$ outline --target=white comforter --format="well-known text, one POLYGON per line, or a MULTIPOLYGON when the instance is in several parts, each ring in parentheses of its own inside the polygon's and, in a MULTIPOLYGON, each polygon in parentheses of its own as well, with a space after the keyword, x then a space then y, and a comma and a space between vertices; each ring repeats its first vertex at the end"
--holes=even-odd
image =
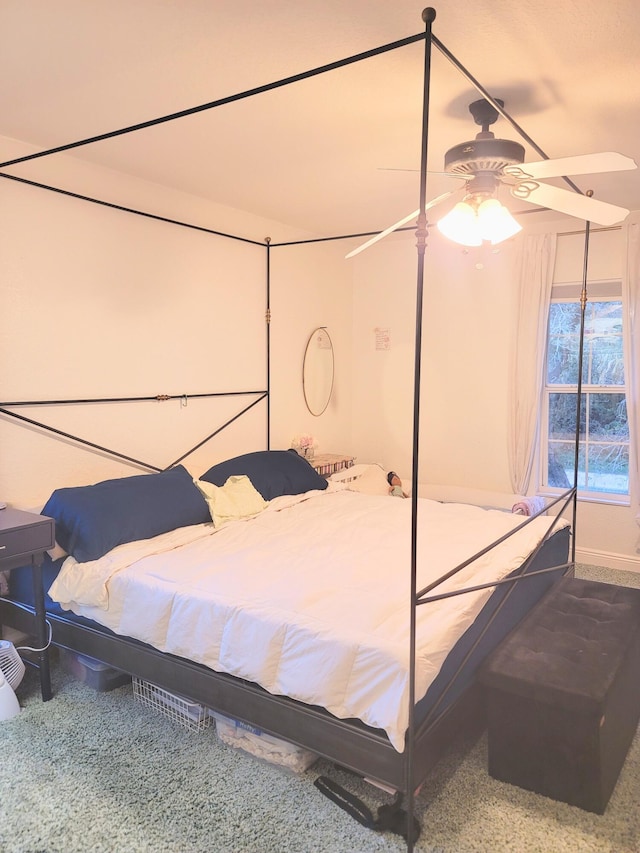
MULTIPOLYGON (((99 560, 80 565, 70 556, 49 592, 63 607, 159 649, 257 683, 270 692, 324 707, 339 718, 355 718, 385 730, 396 750, 403 751, 408 715, 411 501, 398 498, 362 495, 332 483, 327 491, 277 499, 253 519, 234 522, 216 530, 209 524, 180 529, 151 539, 120 546, 99 560)), ((420 499, 418 515, 418 590, 521 523, 523 518, 503 512, 420 499)), ((486 589, 418 607, 416 699, 425 694, 453 643, 471 623, 492 591, 486 589)), ((522 563, 543 536, 551 520, 540 517, 440 587, 438 591, 495 580, 510 573, 522 563)))

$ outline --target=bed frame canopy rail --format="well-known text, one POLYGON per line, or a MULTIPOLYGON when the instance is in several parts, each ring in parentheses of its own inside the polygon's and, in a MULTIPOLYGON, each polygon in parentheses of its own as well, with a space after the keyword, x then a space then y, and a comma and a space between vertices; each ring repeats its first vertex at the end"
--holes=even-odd
MULTIPOLYGON (((0 401, 0 415, 29 427, 34 427, 52 436, 71 441, 86 448, 133 466, 151 471, 165 470, 178 464, 215 437, 259 403, 265 400, 265 446, 270 449, 270 310, 271 284, 269 258, 269 237, 262 242, 218 230, 136 209, 7 173, 0 172, 0 177, 21 184, 140 217, 260 247, 267 250, 265 273, 266 373, 266 387, 262 389, 253 389, 182 394, 159 394, 155 395, 36 400, 0 401), (20 413, 15 409, 86 405, 184 401, 234 397, 253 397, 252 401, 238 411, 196 444, 162 468, 119 451, 91 441, 20 413)), ((95 140, 86 140, 2 163, 1 168, 79 146, 95 140)), ((104 138, 118 134, 107 134, 104 138)))
MULTIPOLYGON (((443 695, 425 715, 421 712, 428 695, 416 702, 415 689, 416 655, 416 620, 418 608, 443 596, 434 590, 451 575, 481 555, 475 555, 425 589, 417 590, 417 536, 422 324, 427 228, 426 203, 431 53, 434 45, 543 159, 550 159, 432 33, 435 10, 429 6, 421 12, 425 30, 419 34, 252 89, 166 116, 1 163, 0 169, 143 129, 280 88, 415 43, 424 42, 424 70, 421 137, 420 208, 417 223, 417 265, 412 446, 411 543, 411 597, 409 603, 409 721, 404 752, 397 752, 384 734, 354 720, 337 720, 321 708, 309 707, 280 696, 271 695, 255 685, 156 650, 136 641, 97 629, 84 619, 71 619, 63 612, 50 614, 55 644, 101 659, 107 663, 256 725, 328 757, 360 774, 390 785, 406 797, 406 840, 409 853, 413 851, 416 838, 413 828, 416 787, 424 780, 430 763, 439 757, 450 734, 476 713, 477 690, 472 683, 462 697, 461 674, 473 675, 486 641, 495 645, 514 625, 508 621, 521 617, 531 605, 520 591, 535 586, 538 597, 574 564, 577 495, 580 409, 589 230, 586 226, 575 439, 574 486, 544 509, 557 508, 544 540, 517 573, 495 584, 491 617, 456 664, 453 672, 441 673, 443 695), (565 529, 553 532, 559 517, 571 503, 573 507, 573 536, 565 529), (517 606, 507 615, 504 604, 508 599, 517 606), (569 540, 571 560, 565 562, 569 540)), ((267 273, 267 327, 269 319, 270 252, 276 247, 372 235, 368 232, 279 244, 265 240, 267 273)), ((114 402, 118 400, 90 401, 70 400, 0 403, 1 414, 45 427, 10 410, 24 405, 45 405, 53 403, 114 402)), ((265 391, 239 392, 258 395, 252 406, 269 397, 269 386, 265 391)), ((28 610, 14 617, 26 626, 31 615, 28 610)), ((1 172, 0 177, 19 181, 24 180, 1 172)), ((58 188, 37 184, 44 189, 66 193, 58 188)), ((568 178, 564 178, 576 192, 581 192, 568 178)), ((462 594, 476 588, 468 587, 455 593, 462 594)), ((82 197, 98 204, 109 203, 82 197)))
MULTIPOLYGON (((253 390, 226 392, 215 392, 173 395, 165 394, 150 396, 47 400, 0 402, 0 414, 28 425, 36 427, 61 438, 70 440, 80 445, 118 460, 151 471, 163 471, 177 465, 224 430, 259 403, 269 398, 269 388, 262 390, 253 390), (179 400, 185 403, 192 399, 222 398, 252 395, 255 399, 219 426, 212 432, 163 468, 157 466, 67 432, 13 411, 13 409, 27 407, 66 406, 89 404, 104 404, 179 400)), ((270 441, 268 409, 267 407, 267 448, 270 441)))

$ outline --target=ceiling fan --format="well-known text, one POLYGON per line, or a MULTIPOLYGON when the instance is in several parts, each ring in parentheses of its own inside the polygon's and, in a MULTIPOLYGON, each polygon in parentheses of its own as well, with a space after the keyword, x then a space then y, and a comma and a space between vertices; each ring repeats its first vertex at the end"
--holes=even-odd
MULTIPOLYGON (((627 209, 595 199, 578 191, 570 191, 541 181, 551 178, 629 170, 637 168, 635 160, 615 152, 605 152, 524 163, 525 149, 519 142, 496 138, 489 128, 497 120, 499 113, 489 101, 482 99, 470 104, 469 109, 475 121, 482 128, 474 140, 461 143, 448 150, 445 155, 445 173, 464 180, 464 198, 437 225, 446 236, 464 245, 479 246, 485 239, 497 243, 518 232, 521 228, 506 208, 501 205, 496 196, 499 185, 504 184, 510 187, 511 195, 518 199, 605 226, 613 225, 623 220, 629 213, 627 209)), ((419 209, 398 221, 346 255, 352 257, 419 216, 419 209)), ((428 201, 424 210, 432 209, 461 190, 457 188, 428 201)), ((505 106, 501 100, 495 99, 495 103, 505 106)))

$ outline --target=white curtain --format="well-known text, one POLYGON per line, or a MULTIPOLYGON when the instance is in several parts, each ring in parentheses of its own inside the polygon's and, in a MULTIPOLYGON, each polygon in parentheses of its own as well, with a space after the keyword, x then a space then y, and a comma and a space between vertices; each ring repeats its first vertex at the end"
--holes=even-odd
POLYGON ((622 281, 622 297, 626 312, 627 325, 625 339, 625 374, 627 382, 627 404, 630 439, 629 481, 631 505, 636 519, 640 524, 640 437, 637 430, 640 425, 640 214, 636 212, 623 227, 625 254, 622 281))
POLYGON ((548 315, 556 252, 556 234, 541 234, 525 236, 521 252, 516 315, 509 380, 509 406, 508 451, 511 486, 514 493, 524 495, 528 493, 535 454, 538 429, 540 404, 544 379, 548 315))

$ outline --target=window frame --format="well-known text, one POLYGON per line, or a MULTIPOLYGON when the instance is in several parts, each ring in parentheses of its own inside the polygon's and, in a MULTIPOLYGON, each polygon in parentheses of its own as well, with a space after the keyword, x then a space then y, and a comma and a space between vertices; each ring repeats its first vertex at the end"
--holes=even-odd
MULTIPOLYGON (((545 338, 545 346, 544 373, 542 379, 538 451, 538 481, 540 494, 554 496, 562 494, 566 488, 552 486, 547 483, 550 441, 549 436, 549 406, 550 398, 553 393, 566 393, 577 395, 577 384, 558 384, 548 385, 547 380, 547 367, 549 336, 549 317, 552 303, 571 303, 580 305, 580 294, 582 290, 582 284, 572 283, 554 285, 547 311, 547 330, 545 338)), ((588 293, 587 310, 589 304, 604 302, 619 302, 622 307, 622 338, 624 355, 628 324, 625 314, 620 280, 610 280, 598 282, 589 282, 587 289, 588 293)), ((627 493, 594 490, 582 488, 578 484, 577 497, 579 501, 626 506, 630 505, 630 479, 628 478, 627 493)), ((614 385, 599 385, 583 382, 581 388, 583 399, 589 394, 600 393, 623 394, 628 403, 628 373, 626 362, 624 368, 624 384, 614 385)), ((590 444, 596 445, 602 442, 588 439, 588 419, 589 415, 588 406, 585 415, 585 438, 580 440, 580 446, 588 448, 590 444)), ((630 454, 631 446, 631 435, 626 442, 630 454)), ((626 443, 613 441, 606 444, 626 443)))

